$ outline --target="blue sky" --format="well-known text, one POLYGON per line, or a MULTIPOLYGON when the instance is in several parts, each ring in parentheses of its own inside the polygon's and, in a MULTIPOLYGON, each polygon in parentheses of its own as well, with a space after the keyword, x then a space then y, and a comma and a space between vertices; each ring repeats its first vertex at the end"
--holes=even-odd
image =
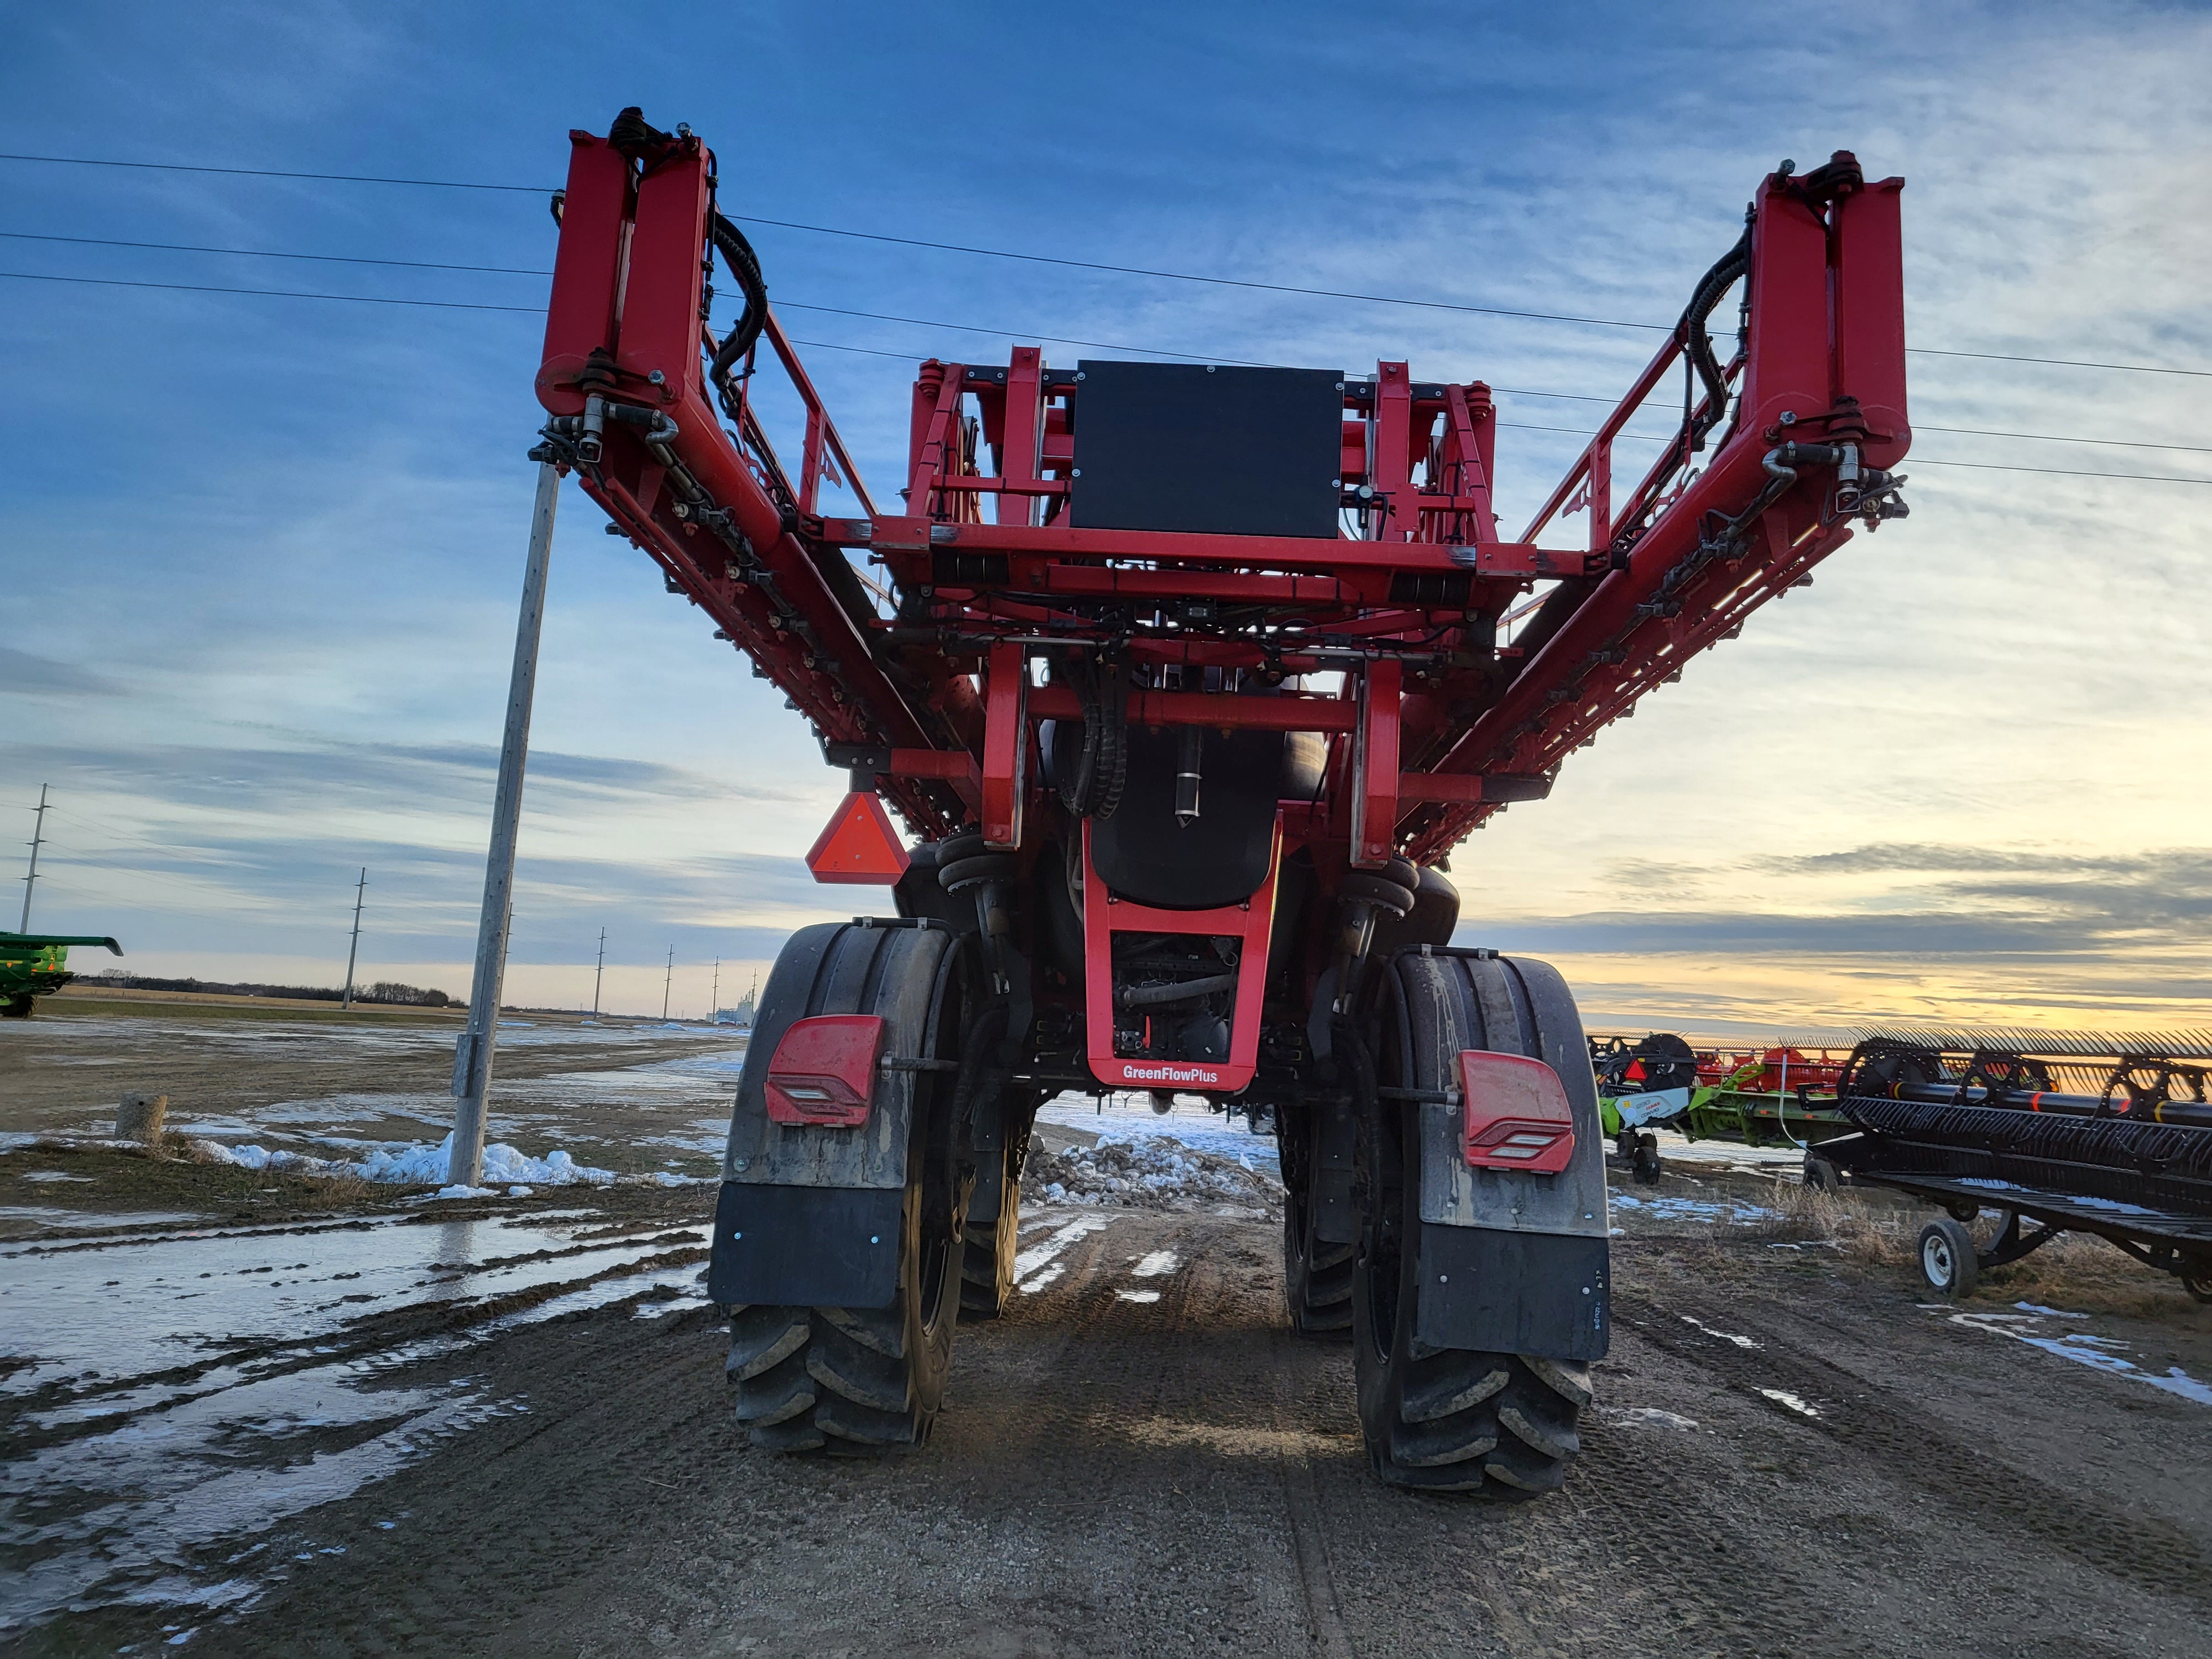
MULTIPOLYGON (((1663 323, 1729 242, 1760 173, 1853 147, 1873 173, 1905 174, 1911 340, 1948 349, 2212 369, 2212 228, 2195 204, 2212 149, 2212 22, 2200 6, 1863 6, 1827 18, 1718 6, 679 7, 88 4, 14 13, 1 80, 10 152, 552 186, 565 167, 565 133, 637 101, 659 125, 688 120, 720 154, 725 210, 769 218, 1272 282, 1663 323)), ((1550 802, 1508 812, 1455 860, 1475 939, 1554 956, 1600 1018, 1801 1023, 1871 1011, 2130 1025, 2194 1018, 2212 983, 2212 851, 2205 834, 2207 489, 1937 462, 2212 477, 2205 454, 1932 434, 1930 424, 2201 446, 2212 380, 1916 356, 1912 520, 1858 542, 1572 764, 1550 802)), ((335 981, 357 869, 368 866, 368 971, 464 989, 530 496, 539 325, 532 315, 0 279, 0 327, 15 393, 0 407, 0 835, 25 839, 40 782, 55 789, 35 921, 119 934, 148 970, 335 981)), ((797 864, 840 791, 796 720, 571 492, 556 544, 509 994, 576 1002, 604 925, 614 1006, 655 1010, 672 946, 678 1008, 704 1011, 712 958, 740 983, 792 925, 851 908, 797 864)), ((1525 391, 1610 395, 1641 365, 1649 336, 1091 273, 761 227, 754 234, 786 325, 880 490, 898 470, 912 362, 931 355, 1003 361, 1009 338, 842 316, 812 306, 1254 360, 1358 368, 1383 356, 1525 391)), ((1 162, 0 270, 531 307, 544 279, 35 241, 24 234, 545 270, 555 231, 541 196, 1 162)), ((1543 496, 1596 404, 1506 395, 1499 475, 1509 521, 1543 496)))

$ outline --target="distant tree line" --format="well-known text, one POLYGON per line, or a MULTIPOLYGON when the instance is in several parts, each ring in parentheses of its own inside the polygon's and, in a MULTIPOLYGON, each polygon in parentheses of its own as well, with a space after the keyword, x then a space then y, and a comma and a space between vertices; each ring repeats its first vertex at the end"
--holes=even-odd
MULTIPOLYGON (((78 975, 79 981, 118 988, 197 993, 340 1002, 343 999, 343 988, 275 985, 264 983, 204 981, 193 978, 162 978, 107 970, 78 975)), ((381 981, 355 990, 356 1002, 439 1008, 465 1006, 441 989, 421 988, 398 981, 381 981)))

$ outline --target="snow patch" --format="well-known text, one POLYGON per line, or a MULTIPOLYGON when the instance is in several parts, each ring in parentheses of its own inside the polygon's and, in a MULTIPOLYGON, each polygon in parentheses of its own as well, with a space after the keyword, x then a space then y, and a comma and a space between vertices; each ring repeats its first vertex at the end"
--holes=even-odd
POLYGON ((2008 1314, 1952 1311, 1942 1304, 1920 1304, 1948 1314, 1950 1322, 2014 1339, 2045 1352, 2109 1374, 2136 1381, 2200 1405, 2212 1406, 2212 1388, 2175 1364, 2162 1375, 2145 1369, 2124 1356, 2130 1344, 2085 1331, 2071 1331, 2057 1336, 2044 1334, 2045 1317, 2072 1319, 2081 1317, 2022 1302, 2014 1304, 2025 1312, 2008 1314))
POLYGON ((1817 1419, 1822 1415, 1820 1410, 1790 1391, 1773 1389, 1761 1388, 1757 1391, 1763 1396, 1808 1418, 1817 1419))
MULTIPOLYGON (((382 1183, 445 1187, 454 1139, 450 1133, 440 1144, 413 1143, 378 1146, 357 1161, 323 1159, 296 1152, 202 1139, 191 1142, 192 1154, 207 1161, 248 1169, 316 1176, 348 1176, 382 1183)), ((498 1186, 611 1185, 617 1178, 614 1171, 578 1164, 566 1150, 554 1149, 542 1159, 531 1158, 510 1144, 495 1143, 484 1148, 482 1178, 498 1186)), ((659 1184, 678 1186, 691 1177, 663 1177, 659 1184)), ((494 1195, 489 1188, 467 1189, 470 1196, 494 1195)), ((459 1195, 450 1190, 441 1190, 439 1197, 459 1195)))
POLYGON ((1640 1197, 1631 1194, 1614 1192, 1608 1200, 1614 1210, 1636 1211, 1660 1221, 1691 1219, 1717 1222, 1732 1225, 1748 1225, 1775 1218, 1778 1212, 1765 1207, 1747 1203, 1667 1196, 1640 1197))
POLYGON ((1705 1325, 1692 1316, 1683 1314, 1678 1316, 1682 1321, 1705 1334, 1728 1342, 1744 1349, 1756 1349, 1761 1345, 1747 1337, 1718 1330, 1705 1325))
POLYGON ((1609 1409, 1601 1413, 1609 1421, 1621 1426, 1660 1428, 1679 1431, 1695 1431, 1698 1425, 1696 1420, 1674 1413, 1654 1407, 1625 1407, 1609 1409))
POLYGON ((1165 1137, 1150 1137, 1073 1147, 1060 1153, 1034 1149, 1024 1169, 1024 1191, 1031 1200, 1119 1207, 1170 1209, 1233 1200, 1267 1206, 1280 1203, 1281 1188, 1269 1175, 1165 1137))
POLYGON ((1107 1217, 1087 1215, 1074 1218, 1062 1224, 1043 1240, 1017 1254, 1013 1265, 1013 1276, 1018 1287, 1026 1291, 1035 1291, 1056 1280, 1065 1273, 1065 1266, 1055 1259, 1070 1246, 1110 1224, 1107 1217))

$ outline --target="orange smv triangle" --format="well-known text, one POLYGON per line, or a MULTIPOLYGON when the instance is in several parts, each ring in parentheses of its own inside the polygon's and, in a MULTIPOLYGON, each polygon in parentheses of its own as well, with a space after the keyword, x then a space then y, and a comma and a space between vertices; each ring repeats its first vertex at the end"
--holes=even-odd
POLYGON ((878 798, 872 793, 855 792, 848 793, 805 858, 817 882, 839 884, 893 884, 906 872, 911 860, 878 798))

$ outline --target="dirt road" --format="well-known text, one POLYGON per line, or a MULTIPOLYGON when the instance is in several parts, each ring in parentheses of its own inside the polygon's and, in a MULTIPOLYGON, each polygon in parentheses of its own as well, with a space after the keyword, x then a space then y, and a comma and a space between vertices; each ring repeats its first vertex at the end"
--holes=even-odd
POLYGON ((729 1422, 720 1325, 696 1284, 713 1188, 636 1184, 443 1205, 400 1193, 319 1209, 313 1182, 170 1163, 135 1186, 117 1154, 33 1147, 0 1156, 6 1196, 116 1208, 95 1230, 2 1244, 0 1468, 0 1646, 24 1653, 966 1656, 1346 1655, 2201 1655, 2212 1600, 2212 1316, 2159 1287, 2046 1306, 2001 1273, 1961 1306, 1927 1306, 1907 1273, 1714 1219, 1729 1178, 1711 1169, 1620 1194, 1615 1341, 1565 1493, 1508 1507, 1393 1492, 1367 1472, 1352 1412, 1349 1351, 1288 1334, 1273 1227, 1217 1204, 1163 1211, 1043 1206, 1024 1216, 1023 1285, 1006 1319, 961 1329, 950 1402, 926 1449, 890 1461, 792 1459, 749 1449, 729 1422), (193 1182, 230 1182, 261 1206, 193 1196, 193 1182))
MULTIPOLYGON (((1062 1248, 1055 1275, 999 1324, 963 1329, 951 1402, 926 1450, 893 1462, 792 1460, 747 1450, 730 1427, 711 1310, 641 1320, 629 1304, 513 1332, 465 1359, 480 1395, 507 1407, 354 1497, 195 1553, 191 1563, 253 1576, 262 1596, 232 1624, 198 1609, 109 1607, 23 1636, 26 1652, 109 1652, 191 1628, 222 1653, 1060 1655, 2199 1654, 2212 1598, 2212 1417, 2204 1405, 1916 1306, 1901 1285, 1851 1285, 1827 1269, 1694 1241, 1623 1241, 1620 1334, 1579 1468, 1562 1498, 1509 1508, 1387 1492, 1367 1474, 1351 1413, 1347 1352, 1294 1341, 1280 1316, 1274 1238, 1259 1223, 1124 1211, 1062 1248)), ((2110 1340, 2179 1345, 2203 1373, 2207 1337, 2103 1319, 2110 1340)), ((446 1383, 459 1362, 444 1356, 380 1377, 391 1389, 446 1383)), ((1032 1238, 1067 1231, 1066 1212, 1035 1218, 1032 1238)))

